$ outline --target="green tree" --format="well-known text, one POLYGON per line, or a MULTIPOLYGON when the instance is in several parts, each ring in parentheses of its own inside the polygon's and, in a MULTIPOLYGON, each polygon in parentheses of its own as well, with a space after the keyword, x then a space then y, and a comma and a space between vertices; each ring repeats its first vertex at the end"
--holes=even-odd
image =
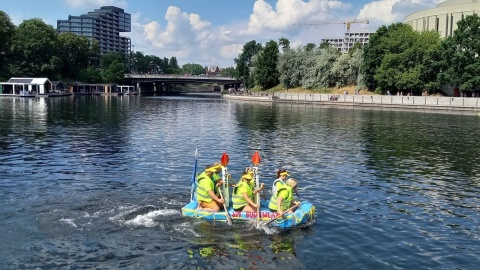
POLYGON ((370 90, 375 90, 375 78, 374 78, 376 70, 380 67, 382 60, 384 56, 387 52, 387 46, 384 40, 390 32, 396 29, 402 27, 406 26, 402 23, 396 23, 390 25, 388 27, 384 25, 377 29, 377 30, 374 34, 370 36, 369 43, 365 46, 364 51, 364 68, 363 66, 365 83, 370 90))
POLYGON ((220 73, 221 73, 221 76, 228 77, 233 77, 231 78, 235 77, 235 68, 231 67, 227 67, 227 68, 222 69, 220 73))
POLYGON ((34 77, 49 77, 51 80, 59 77, 61 64, 62 60, 58 57, 57 34, 53 27, 44 23, 41 19, 37 18, 23 21, 18 27, 13 38, 12 45, 13 54, 16 61, 12 65, 12 71, 14 75, 34 77))
POLYGON ((348 53, 350 57, 351 57, 356 50, 361 50, 363 49, 363 45, 361 43, 357 42, 349 49, 348 53))
POLYGON ((332 71, 334 63, 336 62, 340 55, 337 49, 330 47, 326 47, 328 48, 313 50, 313 55, 306 62, 306 73, 303 79, 302 86, 308 89, 319 89, 334 86, 336 82, 335 77, 332 71))
POLYGON ((435 78, 431 77, 430 63, 433 61, 431 57, 432 54, 440 44, 440 39, 439 34, 433 31, 419 32, 413 30, 409 25, 402 24, 390 30, 385 35, 380 44, 383 48, 383 57, 381 60, 380 65, 376 70, 374 74, 374 78, 377 83, 377 92, 384 93, 389 90, 415 92, 420 93, 435 82, 435 78))
POLYGON ((61 73, 62 77, 77 80, 79 74, 82 69, 85 69, 89 66, 90 46, 89 40, 83 36, 78 36, 74 34, 70 33, 62 33, 58 35, 59 55, 63 63, 63 67, 61 73))
POLYGON ((123 62, 118 60, 114 60, 108 67, 109 68, 103 68, 102 71, 102 76, 104 81, 108 83, 122 83, 124 79, 124 76, 125 66, 123 62))
POLYGON ((252 66, 252 62, 251 64, 252 57, 262 50, 262 45, 254 40, 245 43, 243 47, 242 53, 238 55, 238 57, 234 59, 236 66, 236 79, 240 80, 245 88, 250 88, 254 86, 254 82, 253 77, 250 76, 250 69, 252 66))
POLYGON ((255 66, 256 69, 255 74, 255 84, 259 86, 263 89, 267 89, 279 84, 279 73, 277 69, 278 60, 279 54, 278 44, 275 40, 271 40, 266 43, 265 47, 259 54, 258 62, 255 66))
POLYGON ((193 64, 187 63, 182 66, 184 73, 193 75, 197 75, 204 74, 205 72, 203 66, 199 64, 193 64))
POLYGON ((4 11, 0 11, 0 80, 4 80, 11 75, 8 69, 8 63, 12 55, 11 49, 12 39, 15 33, 15 27, 10 18, 4 11))
POLYGON ((459 86, 461 91, 472 91, 480 88, 480 77, 477 75, 480 74, 480 42, 480 18, 477 14, 466 17, 457 23, 458 27, 454 32, 453 36, 444 40, 441 46, 439 61, 441 71, 438 76, 438 82, 443 85, 448 85, 459 86))
POLYGON ((355 77, 354 79, 354 74, 350 73, 350 68, 349 63, 351 58, 349 54, 342 54, 342 55, 338 57, 336 61, 334 63, 331 70, 333 77, 334 75, 336 86, 339 87, 343 87, 355 83, 356 79, 355 77))
POLYGON ((99 41, 95 39, 94 39, 90 42, 89 59, 89 66, 95 67, 99 67, 100 65, 100 50, 99 41))
POLYGON ((179 68, 178 63, 176 57, 171 57, 168 63, 169 68, 173 69, 177 69, 179 68))
POLYGON ((316 47, 317 46, 313 43, 307 43, 307 45, 303 48, 307 51, 313 51, 316 47))
POLYGON ((290 41, 286 38, 283 37, 279 39, 279 44, 282 48, 282 52, 283 51, 290 49, 290 41))
POLYGON ((320 43, 319 47, 320 49, 324 49, 329 47, 332 45, 327 41, 322 41, 324 42, 320 43))
POLYGON ((103 82, 102 73, 99 69, 91 66, 88 67, 81 70, 80 71, 78 75, 78 80, 82 82, 91 83, 99 83, 103 82))
POLYGON ((100 67, 104 70, 108 69, 112 63, 117 62, 119 62, 125 65, 126 64, 126 60, 124 55, 122 53, 116 52, 109 52, 101 56, 100 61, 100 67))

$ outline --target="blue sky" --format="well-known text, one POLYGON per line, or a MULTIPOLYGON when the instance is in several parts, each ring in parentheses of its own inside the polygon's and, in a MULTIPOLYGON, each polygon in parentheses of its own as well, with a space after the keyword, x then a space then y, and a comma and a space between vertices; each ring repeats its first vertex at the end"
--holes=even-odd
POLYGON ((327 37, 341 37, 345 27, 341 24, 305 25, 299 26, 294 24, 313 23, 329 23, 357 19, 369 20, 369 24, 352 24, 352 31, 375 31, 380 25, 403 21, 404 17, 410 13, 434 7, 443 0, 286 0, 0 0, 0 9, 7 13, 16 25, 27 19, 37 17, 56 27, 57 19, 67 19, 69 15, 79 15, 105 5, 111 5, 124 8, 126 12, 132 14, 132 32, 124 35, 131 37, 135 50, 161 57, 176 56, 180 65, 188 63, 198 63, 202 65, 218 65, 222 67, 233 66, 233 59, 240 53, 244 44, 251 40, 264 43, 271 39, 278 40, 281 36, 289 39, 293 47, 314 43, 319 44, 321 39, 327 37))

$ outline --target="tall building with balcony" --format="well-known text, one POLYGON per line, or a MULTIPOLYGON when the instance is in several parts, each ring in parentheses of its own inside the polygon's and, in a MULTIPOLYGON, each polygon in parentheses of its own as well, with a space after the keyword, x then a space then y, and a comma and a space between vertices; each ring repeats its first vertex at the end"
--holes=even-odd
POLYGON ((374 32, 345 32, 344 37, 340 37, 336 38, 335 37, 325 38, 321 40, 322 43, 327 42, 333 47, 335 48, 342 53, 348 53, 351 48, 356 44, 354 43, 361 43, 359 44, 364 45, 368 44, 370 36, 374 32))
POLYGON ((120 8, 112 6, 103 6, 100 8, 79 16, 69 16, 68 20, 57 20, 57 32, 62 33, 69 32, 81 36, 85 36, 91 41, 94 39, 98 40, 101 54, 105 54, 109 52, 121 52, 119 53, 129 54, 131 50, 131 40, 127 37, 120 36, 120 32, 131 32, 131 15, 120 8))

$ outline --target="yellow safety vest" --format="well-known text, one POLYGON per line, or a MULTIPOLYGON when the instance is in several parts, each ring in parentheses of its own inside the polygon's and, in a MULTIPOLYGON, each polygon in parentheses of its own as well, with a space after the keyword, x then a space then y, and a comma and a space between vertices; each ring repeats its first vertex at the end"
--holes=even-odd
POLYGON ((202 172, 197 178, 197 185, 196 190, 197 198, 199 201, 210 202, 213 200, 208 193, 209 190, 212 190, 213 192, 217 191, 215 189, 215 184, 213 180, 205 173, 207 172, 202 172))
POLYGON ((269 207, 271 210, 275 210, 278 211, 277 206, 278 200, 279 196, 278 198, 279 193, 283 190, 287 190, 288 192, 287 198, 283 198, 281 205, 282 210, 284 210, 288 209, 293 199, 293 192, 291 187, 287 185, 283 185, 282 187, 278 189, 276 194, 273 194, 269 202, 269 207))
POLYGON ((244 181, 240 181, 240 183, 234 188, 232 197, 233 207, 235 209, 237 209, 247 205, 248 203, 245 199, 241 193, 243 192, 238 192, 236 191, 242 190, 246 190, 247 192, 247 196, 253 199, 253 193, 252 186, 248 184, 248 183, 244 181), (244 187, 243 189, 239 187, 244 187))

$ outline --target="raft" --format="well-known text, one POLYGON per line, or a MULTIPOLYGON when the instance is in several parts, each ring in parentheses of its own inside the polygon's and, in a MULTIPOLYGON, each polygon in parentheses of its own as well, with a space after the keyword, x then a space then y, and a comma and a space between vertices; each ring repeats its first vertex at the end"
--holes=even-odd
MULTIPOLYGON (((303 201, 294 213, 285 214, 283 218, 280 218, 270 223, 270 226, 282 229, 292 228, 308 224, 314 221, 315 217, 315 206, 311 203, 307 201, 303 201)), ((228 221, 224 210, 217 212, 209 212, 197 210, 198 204, 196 201, 192 201, 182 208, 182 215, 184 216, 215 221, 228 221)), ((257 221, 257 212, 245 212, 235 211, 230 205, 228 212, 233 221, 233 223, 243 221, 257 221)), ((260 220, 267 222, 277 217, 278 214, 270 211, 268 207, 269 201, 262 200, 260 210, 260 220)))

